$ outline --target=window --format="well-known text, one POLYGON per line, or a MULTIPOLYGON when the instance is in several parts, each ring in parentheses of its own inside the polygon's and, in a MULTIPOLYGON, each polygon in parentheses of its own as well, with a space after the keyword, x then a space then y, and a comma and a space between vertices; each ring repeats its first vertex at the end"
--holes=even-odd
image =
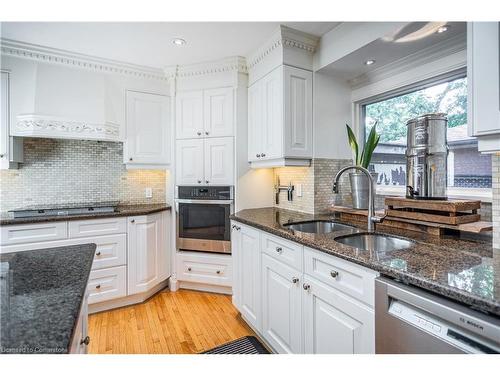
POLYGON ((377 184, 381 187, 404 187, 406 183, 406 160, 405 156, 406 142, 406 122, 410 119, 427 113, 438 112, 448 113, 448 125, 447 136, 449 149, 448 164, 448 186, 456 190, 475 189, 490 189, 492 184, 491 175, 491 156, 480 154, 477 147, 477 139, 467 136, 467 78, 463 76, 459 78, 455 77, 445 82, 441 81, 414 88, 413 91, 363 105, 365 131, 366 136, 376 121, 377 129, 381 136, 379 144, 374 153, 370 169, 379 173, 377 184))

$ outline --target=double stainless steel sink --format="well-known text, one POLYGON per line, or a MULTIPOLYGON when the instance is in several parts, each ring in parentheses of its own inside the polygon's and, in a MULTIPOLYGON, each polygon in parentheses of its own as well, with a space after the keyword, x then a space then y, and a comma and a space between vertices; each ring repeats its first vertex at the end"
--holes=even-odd
MULTIPOLYGON (((383 252, 407 249, 413 245, 413 241, 401 238, 378 233, 354 233, 333 238, 337 242, 360 250, 369 251, 374 251, 383 252)), ((312 221, 289 223, 282 225, 286 228, 295 231, 310 233, 323 234, 338 231, 352 230, 356 227, 332 221, 324 220, 316 220, 312 221)))

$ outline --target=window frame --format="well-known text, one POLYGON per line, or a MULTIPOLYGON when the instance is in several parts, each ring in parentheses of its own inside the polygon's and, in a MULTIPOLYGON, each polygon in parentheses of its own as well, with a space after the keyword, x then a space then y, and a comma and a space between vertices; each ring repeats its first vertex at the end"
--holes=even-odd
MULTIPOLYGON (((417 81, 386 91, 382 93, 365 98, 354 103, 354 113, 355 131, 359 140, 364 144, 366 140, 365 122, 366 106, 372 104, 414 92, 447 82, 467 77, 467 70, 465 66, 457 69, 422 80, 417 81)), ((492 188, 465 188, 447 187, 449 198, 458 198, 479 199, 484 202, 492 202, 492 188)), ((406 191, 405 186, 397 186, 399 187, 377 185, 377 194, 384 195, 399 195, 404 196, 406 191)))

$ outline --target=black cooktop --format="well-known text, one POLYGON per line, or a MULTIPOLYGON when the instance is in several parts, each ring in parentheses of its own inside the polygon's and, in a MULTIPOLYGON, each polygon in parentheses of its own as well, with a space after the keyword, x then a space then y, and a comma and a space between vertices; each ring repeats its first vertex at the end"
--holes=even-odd
POLYGON ((65 216, 74 215, 91 212, 96 213, 114 212, 120 201, 106 201, 104 202, 91 202, 69 203, 39 206, 41 205, 28 206, 20 209, 10 210, 9 212, 13 214, 14 218, 16 218, 46 216, 65 216))

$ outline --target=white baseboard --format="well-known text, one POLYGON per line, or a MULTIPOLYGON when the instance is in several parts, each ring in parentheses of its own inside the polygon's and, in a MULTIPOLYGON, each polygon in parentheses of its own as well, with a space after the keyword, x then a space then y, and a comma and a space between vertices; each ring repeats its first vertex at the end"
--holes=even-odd
POLYGON ((227 286, 222 286, 206 284, 190 282, 188 281, 182 281, 178 280, 177 282, 179 289, 187 289, 215 293, 232 295, 232 288, 227 286))

